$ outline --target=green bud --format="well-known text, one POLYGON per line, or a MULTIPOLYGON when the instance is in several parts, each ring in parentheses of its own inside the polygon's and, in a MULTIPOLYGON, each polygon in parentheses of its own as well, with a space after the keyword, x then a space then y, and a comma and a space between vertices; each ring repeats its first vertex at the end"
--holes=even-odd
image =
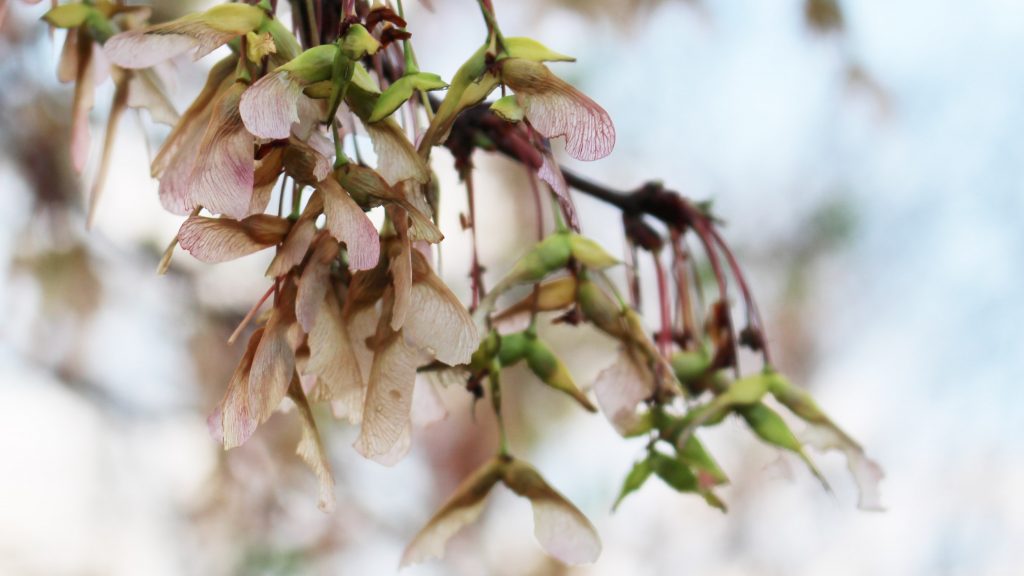
POLYGON ((734 381, 727 391, 715 399, 727 398, 727 402, 731 405, 747 405, 759 402, 768 391, 771 381, 767 374, 758 374, 749 376, 734 381))
POLYGON ((389 116, 410 98, 417 90, 430 91, 442 89, 448 86, 437 74, 420 72, 406 75, 394 82, 378 99, 369 118, 369 122, 377 122, 389 116))
POLYGON ((499 322, 504 319, 525 313, 538 312, 546 312, 560 310, 570 306, 576 301, 577 281, 576 277, 572 275, 566 275, 536 285, 535 290, 514 304, 506 308, 493 318, 499 322))
POLYGON ((758 403, 746 407, 740 408, 738 412, 757 435, 766 442, 775 446, 801 454, 803 450, 801 443, 780 415, 770 408, 762 403, 758 403))
MULTIPOLYGON (((474 93, 473 98, 464 100, 463 98, 468 89, 486 72, 486 56, 488 45, 484 44, 457 70, 451 81, 450 87, 423 137, 420 147, 421 153, 436 144, 442 143, 447 137, 456 118, 461 111, 486 98, 488 92, 481 91, 474 93)), ((491 84, 490 89, 495 87, 491 84)))
POLYGON ((471 371, 475 373, 480 373, 490 368, 492 361, 498 353, 499 347, 499 335, 493 329, 480 343, 477 350, 473 354, 469 366, 471 371))
POLYGON ((666 484, 680 492, 695 492, 700 494, 708 504, 723 511, 725 510, 725 505, 709 488, 702 486, 699 479, 689 467, 679 460, 675 459, 656 451, 652 451, 649 456, 653 470, 666 484))
POLYGON ((552 61, 575 62, 575 58, 558 53, 551 50, 539 42, 530 38, 522 37, 505 37, 505 44, 509 57, 520 58, 537 62, 552 61))
POLYGON ((118 33, 118 31, 106 16, 99 10, 94 10, 85 18, 85 26, 94 41, 103 44, 112 37, 118 33))
POLYGON ((802 444, 789 427, 781 416, 763 403, 758 403, 753 405, 739 409, 738 412, 757 435, 767 443, 792 452, 798 455, 823 486, 828 490, 828 482, 804 450, 802 444))
MULTIPOLYGON (((820 409, 809 393, 793 385, 782 375, 771 370, 766 370, 766 377, 769 382, 769 388, 774 397, 796 415, 812 426, 829 431, 834 435, 836 444, 842 446, 846 450, 851 450, 863 454, 863 450, 856 441, 837 425, 831 419, 824 411, 820 409)), ((812 464, 809 458, 804 457, 805 461, 824 486, 828 489, 828 483, 812 464)))
POLYGON ((337 46, 330 44, 309 48, 287 63, 277 69, 287 71, 303 84, 310 84, 331 79, 333 63, 338 52, 337 46))
POLYGON ((539 340, 532 338, 528 338, 525 349, 525 354, 527 363, 532 372, 547 385, 572 397, 585 409, 592 412, 596 412, 596 408, 577 386, 567 368, 547 346, 539 340))
POLYGON ((535 282, 540 280, 549 274, 564 267, 568 264, 571 252, 569 237, 561 232, 550 235, 535 246, 517 262, 507 277, 508 285, 535 282))
POLYGON ((218 4, 195 18, 210 27, 223 32, 230 32, 241 35, 259 28, 268 18, 265 12, 260 8, 245 4, 234 3, 230 4, 218 4))
POLYGON ((601 246, 592 240, 572 232, 569 236, 570 249, 573 257, 581 263, 589 268, 596 270, 601 270, 618 264, 619 261, 606 252, 601 246))
POLYGON ((353 24, 347 30, 341 44, 341 49, 351 60, 359 60, 367 55, 374 55, 382 46, 378 40, 371 35, 363 25, 359 24, 353 24))
POLYGON ((707 475, 715 485, 728 483, 729 479, 711 455, 706 450, 702 444, 695 436, 691 436, 684 445, 682 449, 678 451, 678 456, 681 461, 697 470, 701 473, 707 475))
POLYGON ((337 110, 347 93, 354 72, 355 64, 358 58, 353 58, 343 49, 336 52, 331 71, 331 88, 330 95, 328 99, 328 108, 326 118, 331 120, 335 117, 337 110))
POLYGON ((669 486, 680 492, 695 492, 698 488, 698 482, 697 477, 687 465, 676 459, 656 451, 652 451, 648 458, 653 471, 669 486))
POLYGON ((722 420, 732 411, 740 407, 758 403, 768 391, 769 379, 764 373, 745 377, 733 382, 726 391, 717 396, 707 404, 698 407, 690 411, 685 419, 686 423, 675 441, 677 446, 685 446, 698 427, 716 424, 722 420))
POLYGON ((771 392, 777 400, 802 419, 808 422, 831 425, 830 419, 818 406, 809 393, 793 385, 779 373, 771 371, 766 376, 771 392))
POLYGON ((581 276, 577 291, 577 301, 584 316, 599 329, 618 339, 622 339, 628 337, 628 326, 623 315, 622 307, 603 291, 596 283, 589 279, 581 276))
POLYGON ((377 83, 361 63, 356 63, 352 78, 353 85, 364 91, 375 95, 380 93, 377 83))
POLYGON ((711 360, 706 352, 702 350, 700 351, 684 351, 678 352, 672 355, 670 362, 677 379, 684 384, 697 381, 705 377, 710 366, 711 360))
POLYGON ((498 354, 499 361, 504 366, 511 366, 523 359, 526 355, 528 346, 535 340, 522 332, 507 334, 500 337, 500 348, 498 354))
POLYGON ((630 494, 640 489, 653 472, 652 464, 648 459, 644 459, 635 464, 627 475, 619 494, 612 507, 613 511, 617 508, 624 498, 630 494))
POLYGON ((500 118, 507 122, 514 123, 522 121, 526 114, 519 105, 516 95, 508 95, 497 100, 490 106, 490 110, 496 114, 500 118))
POLYGON ((98 13, 96 9, 86 4, 65 4, 67 5, 58 6, 48 11, 42 18, 50 25, 59 28, 76 28, 82 25, 91 14, 98 13))

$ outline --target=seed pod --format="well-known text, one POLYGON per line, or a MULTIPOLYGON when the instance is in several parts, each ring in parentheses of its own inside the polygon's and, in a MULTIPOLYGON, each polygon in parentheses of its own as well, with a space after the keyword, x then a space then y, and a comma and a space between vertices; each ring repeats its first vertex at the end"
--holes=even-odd
POLYGON ((317 149, 302 141, 294 139, 285 147, 282 158, 282 162, 287 174, 293 178, 298 184, 313 186, 329 176, 331 172, 330 160, 317 149))
POLYGON ((370 122, 377 122, 389 116, 403 104, 412 97, 415 92, 420 90, 427 91, 439 90, 448 86, 437 74, 420 72, 405 75, 396 81, 384 91, 378 99, 368 120, 370 122))
POLYGON ((341 44, 341 49, 344 54, 353 61, 357 61, 368 55, 374 55, 381 47, 380 42, 369 33, 363 25, 359 24, 353 24, 347 30, 341 44))
POLYGON ((657 451, 652 451, 649 456, 650 463, 653 470, 656 474, 670 486, 680 492, 692 492, 696 491, 698 486, 697 477, 689 467, 676 459, 657 451))
POLYGON ((517 100, 514 95, 509 95, 501 98, 496 101, 490 106, 490 110, 495 113, 498 117, 507 122, 514 123, 522 121, 524 117, 524 113, 517 100))
POLYGON ((601 270, 616 265, 619 261, 606 252, 599 244, 592 240, 577 234, 573 233, 569 235, 569 242, 571 251, 574 258, 587 267, 596 270, 601 270))
POLYGON ((802 419, 810 423, 834 426, 830 419, 807 392, 793 385, 780 374, 776 372, 771 372, 766 376, 772 394, 777 400, 802 419))
POLYGON ((68 5, 56 6, 45 14, 42 19, 52 26, 58 28, 76 28, 84 24, 87 18, 99 12, 94 7, 83 4, 66 4, 68 5))
POLYGON ((733 382, 727 391, 718 397, 718 399, 727 398, 726 402, 730 405, 747 405, 759 402, 762 397, 768 392, 771 381, 769 374, 761 373, 741 378, 733 382))
POLYGON ((627 337, 628 329, 623 313, 622 307, 604 292, 598 285, 588 278, 581 275, 577 293, 577 301, 585 317, 598 328, 614 338, 622 340, 627 337))
POLYGON ((491 309, 499 296, 510 288, 518 284, 538 282, 551 273, 565 267, 568 263, 571 253, 568 235, 564 233, 553 233, 537 244, 518 261, 506 277, 488 293, 487 297, 481 304, 481 308, 487 310, 491 309))
POLYGON ((491 331, 487 335, 480 343, 478 348, 474 353, 471 358, 469 366, 471 371, 475 374, 484 372, 489 368, 494 357, 498 354, 499 348, 499 336, 495 331, 491 331))
POLYGON ((635 464, 627 475, 619 494, 612 507, 613 512, 617 508, 624 498, 630 494, 640 489, 653 472, 652 464, 648 459, 644 459, 635 464))
POLYGON ((549 274, 566 266, 571 253, 569 238, 566 234, 557 233, 549 236, 535 246, 519 260, 510 273, 508 278, 513 280, 515 284, 533 282, 540 280, 549 274))
POLYGON ((576 301, 577 283, 576 276, 568 275, 549 280, 537 285, 534 292, 530 293, 514 304, 504 309, 493 317, 494 323, 500 323, 506 320, 531 313, 535 310, 539 312, 548 312, 561 310, 570 306, 576 301))
POLYGON ((498 354, 498 358, 502 366, 510 366, 520 361, 525 357, 529 346, 534 340, 521 331, 517 333, 507 334, 500 337, 500 348, 498 354))
POLYGON ((736 410, 751 428, 761 439, 770 444, 795 453, 800 457, 819 481, 828 489, 828 484, 824 477, 804 450, 802 444, 780 415, 763 403, 759 403, 736 410))
POLYGON ((702 487, 696 474, 685 464, 679 460, 653 450, 649 456, 653 470, 666 484, 680 492, 695 492, 701 494, 709 505, 725 511, 725 504, 709 489, 702 487))
POLYGON ((536 339, 527 339, 525 353, 528 365, 533 373, 545 383, 555 389, 567 394, 576 400, 582 407, 591 412, 596 412, 596 408, 577 386, 567 368, 544 343, 536 339))
POLYGON ((291 61, 277 68, 276 72, 287 71, 304 86, 317 82, 329 80, 332 74, 332 66, 338 52, 337 45, 328 44, 314 47, 304 51, 291 61))
POLYGON ((705 351, 688 351, 678 352, 673 355, 670 362, 677 379, 684 384, 688 384, 696 382, 705 377, 710 366, 710 359, 705 351))
POLYGON ((753 405, 741 408, 738 412, 757 435, 766 442, 775 446, 803 455, 802 445, 780 415, 762 403, 758 403, 753 405))
POLYGON ((575 62, 575 58, 552 51, 538 41, 525 37, 505 37, 505 46, 508 51, 510 57, 524 59, 536 62, 552 61, 575 62))
POLYGON ((698 471, 698 479, 702 485, 713 485, 726 484, 729 480, 727 476, 696 436, 691 436, 678 453, 679 460, 698 471))

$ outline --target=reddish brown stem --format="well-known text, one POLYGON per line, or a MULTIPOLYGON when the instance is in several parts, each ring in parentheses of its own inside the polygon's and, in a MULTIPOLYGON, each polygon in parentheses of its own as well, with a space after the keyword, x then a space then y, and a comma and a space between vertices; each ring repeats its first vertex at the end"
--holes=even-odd
POLYGON ((657 341, 660 352, 664 358, 669 358, 671 354, 671 298, 669 294, 668 281, 667 275, 659 253, 653 251, 651 254, 655 267, 656 271, 659 299, 659 306, 661 321, 661 328, 657 336, 657 341))
POLYGON ((462 178, 466 184, 469 215, 469 226, 471 234, 472 258, 470 275, 471 281, 472 300, 470 311, 475 311, 478 307, 481 299, 485 293, 483 281, 483 269, 480 263, 478 253, 478 242, 475 205, 475 194, 472 175, 472 167, 463 171, 462 178))

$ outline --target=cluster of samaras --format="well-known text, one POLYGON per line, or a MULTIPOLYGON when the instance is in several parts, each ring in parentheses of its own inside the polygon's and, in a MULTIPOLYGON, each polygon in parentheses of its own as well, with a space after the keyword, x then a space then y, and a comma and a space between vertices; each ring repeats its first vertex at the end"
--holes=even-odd
MULTIPOLYGON (((615 131, 605 110, 553 74, 543 62, 572 60, 528 39, 502 36, 488 1, 479 2, 488 26, 487 40, 448 81, 418 69, 403 18, 387 5, 347 2, 329 39, 322 25, 304 30, 305 50, 266 0, 257 5, 227 4, 150 27, 146 9, 103 1, 57 6, 44 17, 52 26, 69 29, 60 64, 60 78, 75 82, 73 160, 81 168, 88 148, 87 120, 98 70, 110 69, 116 88, 100 173, 89 211, 94 211, 118 115, 127 107, 141 107, 174 127, 152 165, 163 206, 187 217, 176 242, 200 261, 218 263, 270 248, 276 252, 267 272, 270 287, 236 331, 261 318, 209 424, 227 449, 244 443, 288 396, 297 405, 304 429, 298 452, 321 479, 321 506, 333 505, 333 479, 309 405, 328 401, 335 415, 361 427, 355 448, 366 457, 389 465, 406 455, 411 443, 413 393, 418 369, 435 363, 462 369, 469 388, 482 394, 485 381, 500 422, 500 375, 503 368, 524 361, 538 378, 593 411, 595 407, 535 330, 539 311, 565 311, 576 322, 585 321, 620 342, 621 355, 593 384, 600 408, 624 436, 649 435, 646 455, 628 476, 622 495, 636 489, 653 473, 679 490, 699 493, 713 505, 722 506, 712 489, 728 479, 692 433, 699 426, 716 423, 732 412, 741 415, 762 439, 805 456, 802 444, 762 398, 771 394, 855 460, 864 453, 804 395, 771 370, 729 382, 719 355, 706 349, 736 345, 733 333, 709 322, 709 339, 695 338, 676 351, 664 341, 657 346, 603 272, 618 262, 578 233, 565 179, 551 155, 546 139, 563 137, 568 155, 588 161, 608 155, 614 145, 615 131), (491 103, 490 113, 528 135, 529 167, 560 203, 555 232, 535 246, 481 302, 474 318, 431 268, 431 246, 444 238, 436 223, 436 192, 429 162, 432 148, 445 143, 461 113, 480 104, 497 88, 513 92, 491 103), (186 52, 197 59, 226 44, 231 53, 212 67, 203 90, 179 118, 161 89, 160 65, 186 52), (347 156, 345 136, 367 134, 376 154, 375 167, 347 156), (517 285, 534 285, 532 296, 497 313, 498 298, 517 285), (385 222, 378 228, 365 213, 382 206, 385 222), (694 408, 681 401, 706 393, 712 399, 694 408), (426 93, 446 89, 435 112, 426 93), (280 203, 268 207, 276 186, 280 203), (256 314, 270 300, 269 314, 256 314)), ((499 482, 533 503, 537 537, 549 553, 569 563, 594 561, 601 548, 591 523, 529 465, 510 456, 503 440, 498 456, 470 477, 407 549, 406 562, 438 554, 454 531, 477 517, 491 488, 499 482)))

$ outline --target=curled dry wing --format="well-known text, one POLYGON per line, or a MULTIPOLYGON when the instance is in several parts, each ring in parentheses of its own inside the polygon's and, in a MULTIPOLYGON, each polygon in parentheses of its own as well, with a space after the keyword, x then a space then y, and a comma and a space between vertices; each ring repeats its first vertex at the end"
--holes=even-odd
POLYGON ((442 557, 448 540, 464 527, 474 522, 480 515, 486 502, 486 497, 497 482, 501 479, 505 463, 495 458, 476 471, 462 482, 454 493, 419 532, 405 549, 401 562, 402 567, 422 562, 429 559, 442 557))
POLYGON ((182 225, 178 233, 180 246, 199 260, 208 263, 219 263, 235 259, 264 249, 279 243, 284 239, 292 224, 288 220, 270 215, 261 214, 249 217, 240 221, 227 218, 214 218, 192 215, 182 225))
POLYGON ((450 366, 468 363, 473 353, 479 345, 480 339, 476 324, 462 303, 433 271, 421 253, 413 250, 412 257, 414 283, 410 295, 411 311, 403 329, 407 338, 419 347, 428 351, 438 360, 450 366))
POLYGON ((563 174, 552 155, 550 150, 545 149, 542 153, 542 163, 537 171, 537 175, 540 179, 548 184, 555 193, 559 203, 571 229, 579 231, 580 225, 576 208, 563 174))
POLYGON ((315 422, 309 402, 297 378, 293 378, 288 393, 297 406, 302 425, 302 434, 296 452, 315 474, 319 482, 319 508, 327 513, 333 511, 336 501, 334 491, 334 481, 330 463, 315 422))
POLYGON ((424 160, 420 157, 399 126, 390 118, 381 122, 364 124, 378 159, 377 170, 384 179, 391 185, 408 180, 424 184, 430 181, 430 171, 424 160))
POLYGON ((599 374, 593 387, 601 410, 620 434, 627 434, 638 422, 637 407, 653 393, 653 377, 638 353, 629 348, 623 347, 614 363, 599 374))
POLYGON ((575 506, 549 485, 536 470, 524 462, 506 457, 496 457, 467 478, 410 543, 403 554, 401 565, 405 566, 442 556, 447 541, 462 528, 478 518, 485 504, 487 495, 500 480, 516 494, 529 500, 534 512, 535 536, 546 552, 563 562, 572 565, 594 562, 600 554, 601 544, 595 528, 575 506))
POLYGON ((543 64, 519 58, 510 58, 502 61, 502 81, 515 92, 520 105, 531 125, 542 135, 549 138, 564 136, 566 140, 566 152, 576 160, 595 160, 605 157, 612 151, 615 141, 615 128, 607 112, 591 99, 555 75, 543 64))
POLYGON ((236 81, 212 105, 213 111, 199 147, 197 160, 190 176, 189 193, 193 206, 200 205, 215 213, 223 214, 236 219, 241 219, 248 215, 252 201, 255 169, 254 151, 255 139, 245 128, 238 111, 238 102, 245 89, 245 84, 236 81))
POLYGON ((234 59, 229 57, 217 63, 210 71, 206 83, 200 93, 181 117, 168 136, 152 164, 151 175, 160 180, 159 197, 163 207, 174 214, 187 214, 195 207, 189 192, 189 185, 196 158, 196 154, 212 114, 211 102, 230 86, 232 74, 235 64, 234 59))
POLYGON ((360 434, 354 446, 364 457, 386 464, 394 464, 396 448, 400 452, 407 448, 411 429, 410 413, 418 358, 417 351, 406 344, 400 332, 391 331, 387 313, 379 321, 375 350, 367 388, 360 434))
POLYGON ((295 222, 267 270, 266 276, 276 277, 287 273, 300 264, 305 257, 317 233, 316 220, 323 210, 322 196, 318 191, 314 191, 302 213, 295 222))
POLYGON ((391 185, 377 172, 371 168, 350 163, 342 169, 340 180, 344 188, 357 198, 370 198, 392 203, 404 209, 410 218, 410 239, 438 243, 443 239, 443 235, 429 217, 430 208, 420 191, 420 187, 413 180, 391 185))
POLYGON ((566 564, 573 565, 591 563, 597 560, 601 551, 601 543, 596 530, 587 518, 570 502, 547 483, 537 471, 526 463, 516 460, 509 465, 504 476, 504 481, 509 488, 518 495, 529 499, 533 507, 535 536, 546 552, 566 564))
POLYGON ((884 473, 880 465, 868 457, 862 447, 835 426, 811 422, 801 437, 805 443, 821 451, 834 450, 842 452, 847 460, 847 466, 857 486, 859 495, 858 502, 858 508, 871 511, 884 511, 885 509, 881 502, 881 496, 879 484, 884 477, 884 473))
POLYGON ((249 383, 249 407, 260 424, 269 418, 285 396, 295 371, 295 359, 294 350, 288 336, 289 330, 295 321, 294 314, 291 309, 294 305, 294 293, 289 297, 287 292, 295 292, 286 282, 283 292, 266 325, 264 334, 255 352, 249 383))
POLYGON ((361 420, 365 391, 364 379, 347 323, 343 319, 340 307, 336 297, 332 292, 327 292, 322 298, 320 307, 308 337, 310 356, 305 372, 317 375, 317 383, 311 394, 315 401, 326 400, 333 401, 336 412, 357 425, 361 420))
POLYGON ((249 401, 250 373, 256 350, 262 340, 264 329, 261 327, 254 332, 240 361, 231 378, 222 401, 210 418, 210 427, 214 437, 223 442, 226 450, 243 444, 254 432, 259 423, 258 417, 251 408, 249 401))
POLYGON ((293 125, 300 123, 300 100, 308 97, 303 94, 303 86, 295 81, 287 70, 280 70, 265 76, 250 86, 241 97, 239 109, 246 128, 255 136, 267 139, 284 139, 289 137, 293 125))
POLYGON ((333 177, 327 177, 316 186, 323 196, 327 230, 338 240, 345 243, 349 258, 349 266, 354 270, 367 270, 376 266, 380 255, 380 243, 377 229, 358 205, 338 183, 333 177))
POLYGON ((340 246, 334 239, 326 235, 321 235, 318 240, 299 278, 296 302, 296 313, 297 319, 304 332, 308 333, 312 330, 326 293, 332 290, 330 279, 331 266, 340 252, 340 246))
POLYGON ((389 251, 390 256, 388 265, 394 291, 394 302, 391 318, 391 328, 397 331, 404 325, 410 309, 413 277, 412 259, 413 251, 409 235, 408 223, 405 211, 397 206, 393 206, 386 209, 393 223, 398 236, 397 242, 392 245, 389 251))

